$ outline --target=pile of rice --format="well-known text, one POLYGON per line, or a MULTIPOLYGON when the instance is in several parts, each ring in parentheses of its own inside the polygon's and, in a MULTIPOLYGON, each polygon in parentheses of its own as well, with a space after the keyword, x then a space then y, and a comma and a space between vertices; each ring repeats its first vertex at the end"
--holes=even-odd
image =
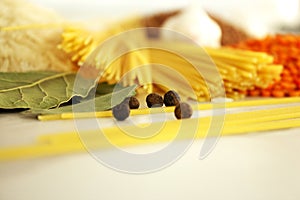
POLYGON ((63 30, 63 19, 52 11, 32 5, 24 0, 1 0, 0 3, 0 71, 5 72, 16 71, 14 72, 31 71, 38 71, 36 70, 45 71, 69 71, 75 68, 74 66, 66 54, 57 48, 57 45, 61 43, 61 34, 63 30))

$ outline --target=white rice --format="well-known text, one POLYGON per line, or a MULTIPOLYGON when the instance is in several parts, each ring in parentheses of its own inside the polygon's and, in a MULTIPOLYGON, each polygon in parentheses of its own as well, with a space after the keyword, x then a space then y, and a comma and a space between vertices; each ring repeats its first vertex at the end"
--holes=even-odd
POLYGON ((75 68, 64 51, 58 49, 57 46, 61 41, 61 34, 63 30, 63 22, 62 18, 52 11, 29 4, 23 0, 1 0, 0 5, 0 71, 4 72, 13 71, 19 72, 26 71, 36 71, 38 70, 43 71, 47 70, 56 71, 69 71, 75 68), (21 30, 4 30, 8 27, 17 27, 21 30), (36 25, 48 25, 37 28, 36 25))

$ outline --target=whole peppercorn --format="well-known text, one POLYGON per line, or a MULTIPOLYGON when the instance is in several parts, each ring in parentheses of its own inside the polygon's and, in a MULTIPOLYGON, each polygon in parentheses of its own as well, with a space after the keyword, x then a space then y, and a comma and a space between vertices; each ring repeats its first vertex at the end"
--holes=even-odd
POLYGON ((137 98, 133 97, 130 97, 129 100, 129 105, 130 109, 138 109, 140 105, 140 104, 137 98))
POLYGON ((146 98, 146 101, 147 105, 149 108, 156 107, 162 107, 163 105, 163 100, 162 96, 159 96, 161 95, 154 93, 149 94, 146 98))
POLYGON ((126 101, 123 102, 118 105, 114 107, 113 106, 112 113, 115 119, 117 119, 119 121, 123 121, 127 118, 128 118, 130 113, 130 109, 128 103, 127 104, 126 101))
POLYGON ((181 119, 190 118, 192 116, 193 112, 192 108, 188 103, 182 102, 178 104, 177 104, 174 111, 175 115, 177 119, 181 119))
POLYGON ((165 106, 175 106, 180 103, 180 99, 181 100, 179 95, 175 91, 172 90, 168 91, 166 94, 165 92, 164 98, 164 102, 165 106))

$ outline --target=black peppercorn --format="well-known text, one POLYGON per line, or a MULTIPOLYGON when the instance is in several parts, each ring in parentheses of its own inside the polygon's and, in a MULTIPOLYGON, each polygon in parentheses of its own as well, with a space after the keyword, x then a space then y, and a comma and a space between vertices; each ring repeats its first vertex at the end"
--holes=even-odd
POLYGON ((178 104, 177 104, 175 108, 175 111, 174 112, 177 119, 182 119, 189 118, 191 117, 193 112, 192 108, 188 103, 182 102, 178 104))
POLYGON ((133 97, 130 97, 129 100, 128 104, 129 104, 130 109, 138 109, 140 105, 140 104, 137 98, 133 97))
POLYGON ((149 108, 156 107, 162 107, 163 105, 163 100, 162 96, 159 96, 161 95, 154 93, 149 94, 146 98, 146 101, 147 105, 149 108))
POLYGON ((112 111, 114 118, 118 120, 118 121, 122 121, 129 117, 130 111, 130 109, 128 103, 126 103, 126 101, 123 102, 113 108, 112 111))
POLYGON ((164 98, 164 102, 165 106, 175 106, 180 103, 180 99, 181 100, 179 95, 175 91, 172 90, 168 91, 166 94, 165 92, 164 98))

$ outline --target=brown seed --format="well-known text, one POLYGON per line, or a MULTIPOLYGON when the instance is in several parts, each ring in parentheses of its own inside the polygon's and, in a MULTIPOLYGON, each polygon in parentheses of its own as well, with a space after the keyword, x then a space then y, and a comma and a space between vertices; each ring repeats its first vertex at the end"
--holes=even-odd
POLYGON ((130 97, 129 100, 129 105, 130 109, 138 109, 140 105, 140 104, 137 98, 135 97, 130 97))
POLYGON ((174 113, 177 119, 181 119, 190 118, 192 116, 193 112, 192 108, 188 103, 182 102, 176 105, 174 113))
POLYGON ((175 91, 172 90, 168 91, 166 94, 165 92, 164 98, 164 102, 165 106, 175 106, 180 103, 180 99, 181 100, 179 95, 175 91))
POLYGON ((162 96, 159 96, 161 95, 154 93, 149 94, 146 98, 146 101, 147 105, 149 108, 156 107, 162 107, 163 105, 163 100, 162 96))
POLYGON ((128 105, 125 100, 124 102, 123 102, 116 106, 112 109, 112 113, 115 119, 119 120, 117 121, 122 121, 129 117, 130 111, 129 105, 128 105))

